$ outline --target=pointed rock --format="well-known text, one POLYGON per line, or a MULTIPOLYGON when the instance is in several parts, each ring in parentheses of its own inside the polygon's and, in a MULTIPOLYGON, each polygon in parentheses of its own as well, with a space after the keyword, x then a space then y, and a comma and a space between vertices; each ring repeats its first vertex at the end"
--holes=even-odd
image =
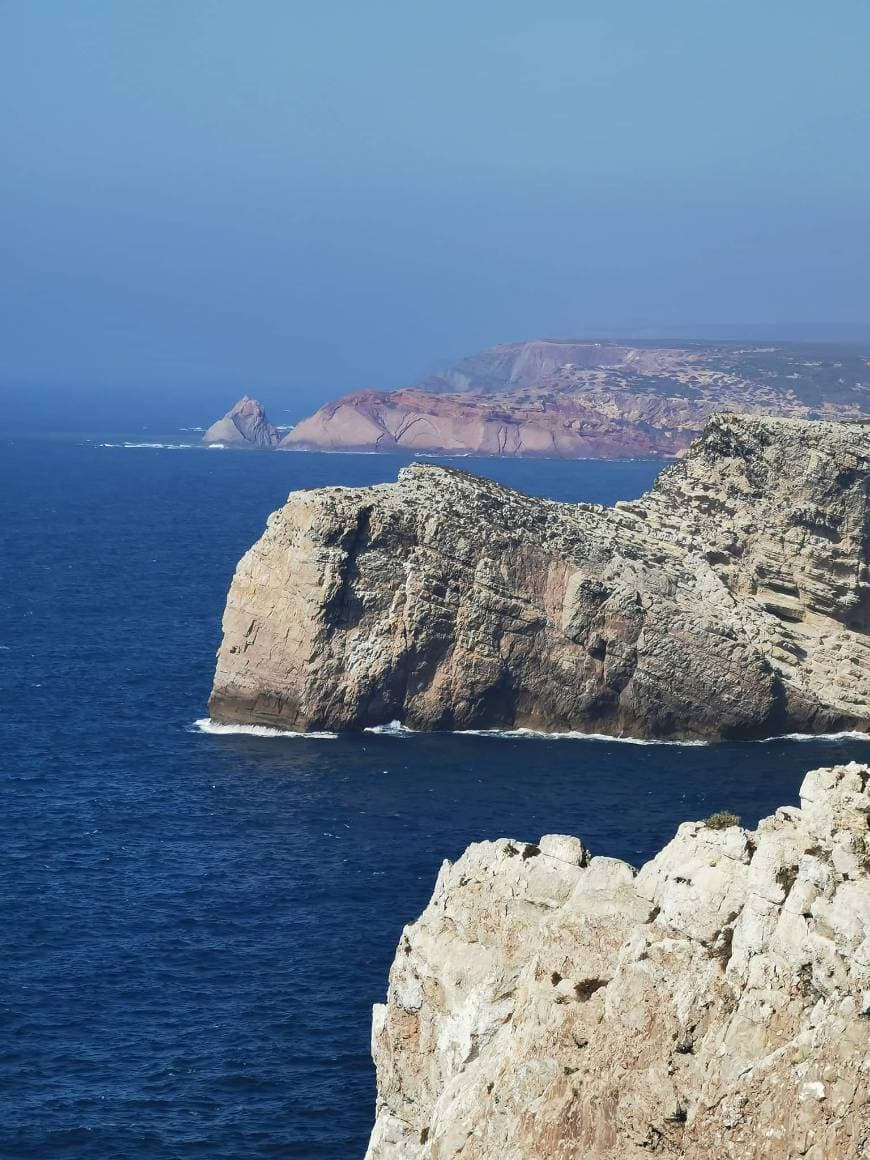
POLYGON ((280 437, 274 426, 269 422, 262 404, 257 400, 244 395, 224 417, 209 427, 203 436, 202 443, 209 445, 223 445, 235 447, 271 449, 276 446, 280 437))

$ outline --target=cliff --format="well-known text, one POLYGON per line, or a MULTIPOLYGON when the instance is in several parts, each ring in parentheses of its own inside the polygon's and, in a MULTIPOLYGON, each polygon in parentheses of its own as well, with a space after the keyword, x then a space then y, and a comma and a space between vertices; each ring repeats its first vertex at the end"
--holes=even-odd
POLYGON ((281 442, 281 448, 436 452, 455 454, 581 458, 670 457, 687 445, 715 410, 799 418, 848 419, 870 414, 870 352, 847 348, 693 343, 677 346, 538 340, 489 348, 410 388, 393 392, 359 391, 328 403, 296 426, 281 442))
POLYGON ((396 484, 296 492, 270 519, 265 534, 240 561, 228 597, 210 707, 213 719, 303 730, 359 728, 398 720, 419 729, 514 728, 574 730, 653 738, 747 737, 867 726, 870 721, 870 512, 868 427, 716 415, 683 459, 665 470, 641 500, 609 508, 536 499, 454 470, 418 464, 402 471, 396 484))
POLYGON ((870 768, 853 764, 808 773, 801 789, 801 808, 783 807, 750 832, 735 826, 720 831, 692 821, 640 872, 617 860, 591 856, 578 838, 548 835, 535 844, 505 839, 472 845, 454 865, 444 862, 429 907, 403 933, 389 979, 388 1003, 374 1007, 373 1049, 378 1079, 377 1117, 366 1160, 632 1160, 647 1157, 750 1160, 847 1160, 870 1156, 870 768))
POLYGON ((626 396, 621 401, 600 392, 580 398, 540 395, 524 400, 515 398, 428 394, 421 390, 410 389, 393 392, 358 392, 329 403, 301 422, 281 440, 280 448, 436 452, 452 455, 527 456, 558 458, 668 458, 686 446, 700 425, 697 412, 682 400, 626 396))
POLYGON ((221 445, 239 448, 253 448, 266 449, 276 447, 280 438, 276 429, 269 423, 263 406, 256 400, 244 395, 224 417, 209 427, 203 436, 202 443, 209 445, 221 445))

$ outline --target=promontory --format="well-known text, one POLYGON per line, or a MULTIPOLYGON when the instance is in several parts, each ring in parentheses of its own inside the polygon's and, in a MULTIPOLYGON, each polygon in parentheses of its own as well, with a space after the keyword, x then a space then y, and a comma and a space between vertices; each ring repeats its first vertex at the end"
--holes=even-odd
POLYGON ((536 499, 450 468, 415 465, 401 471, 397 483, 364 488, 333 487, 293 493, 237 567, 227 601, 210 709, 213 720, 301 730, 353 730, 397 720, 414 729, 526 728, 669 739, 753 738, 791 731, 815 733, 870 725, 870 427, 854 424, 716 414, 682 459, 665 469, 646 496, 609 508, 536 499))
POLYGON ((671 458, 690 443, 714 411, 842 421, 870 416, 870 348, 819 343, 620 342, 536 339, 490 347, 408 387, 396 390, 357 390, 326 402, 313 414, 303 418, 275 444, 282 450, 369 451, 517 457, 582 458, 671 458))

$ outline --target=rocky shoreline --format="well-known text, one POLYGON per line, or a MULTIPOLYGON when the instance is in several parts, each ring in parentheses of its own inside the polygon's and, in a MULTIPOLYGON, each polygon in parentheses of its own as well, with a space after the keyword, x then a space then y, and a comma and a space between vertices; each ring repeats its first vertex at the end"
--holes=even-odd
POLYGON ((452 469, 417 464, 402 471, 396 484, 296 492, 270 519, 265 534, 239 563, 228 598, 209 712, 215 721, 302 730, 353 730, 397 720, 416 729, 518 728, 590 732, 650 739, 754 738, 782 733, 865 729, 870 721, 870 445, 866 426, 716 415, 683 459, 664 471, 645 497, 610 508, 539 500, 452 469))
MULTIPOLYGON (((359 390, 327 402, 285 434, 264 435, 265 413, 259 403, 261 426, 249 436, 247 428, 235 422, 235 409, 205 434, 205 443, 291 450, 398 452, 447 455, 581 459, 671 458, 685 449, 715 411, 824 420, 854 420, 870 415, 870 349, 792 344, 691 343, 676 345, 538 339, 488 348, 413 386, 391 391, 359 390)), ((237 407, 253 402, 245 397, 237 407)))
POLYGON ((426 911, 404 929, 390 974, 387 1002, 374 1008, 372 1045, 378 1080, 377 1115, 366 1160, 630 1160, 651 1155, 684 1159, 855 1160, 870 1153, 870 767, 853 763, 809 773, 802 784, 800 809, 784 806, 753 830, 691 822, 641 871, 615 859, 592 856, 579 838, 551 834, 534 843, 504 839, 472 845, 454 864, 445 861, 426 911))

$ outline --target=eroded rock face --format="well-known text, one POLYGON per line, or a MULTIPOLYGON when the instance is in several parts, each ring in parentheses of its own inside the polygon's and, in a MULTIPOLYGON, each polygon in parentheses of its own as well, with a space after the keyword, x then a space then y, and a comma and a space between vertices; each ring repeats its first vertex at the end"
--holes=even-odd
POLYGON ((560 458, 594 458, 671 457, 688 445, 708 413, 681 399, 665 400, 654 396, 617 398, 602 392, 560 397, 543 393, 530 398, 443 395, 411 389, 390 392, 360 391, 326 404, 281 439, 280 448, 435 452, 489 456, 560 458))
POLYGON ((751 833, 736 826, 719 832, 692 821, 640 872, 617 860, 591 857, 578 839, 549 835, 534 845, 510 839, 472 845, 455 864, 444 862, 429 907, 403 933, 390 975, 387 1004, 374 1007, 373 1047, 378 1079, 377 1116, 367 1160, 630 1160, 643 1157, 841 1160, 870 1156, 870 768, 853 764, 808 773, 801 790, 801 809, 783 807, 751 833))
POLYGON ((282 439, 281 447, 338 450, 417 451, 504 456, 575 458, 668 457, 687 446, 715 410, 815 419, 855 419, 868 414, 867 391, 870 386, 870 351, 846 348, 775 345, 689 343, 683 346, 629 345, 623 343, 537 340, 488 348, 411 388, 391 392, 357 391, 326 404, 282 439))
POLYGON ((269 449, 277 446, 280 437, 276 429, 269 423, 263 406, 256 400, 244 395, 224 417, 209 427, 203 436, 202 442, 211 445, 218 444, 235 447, 269 449))
POLYGON ((684 458, 666 470, 646 497, 611 508, 539 500, 448 468, 416 465, 402 471, 396 485, 296 492, 270 519, 265 534, 240 562, 229 594, 210 710, 214 719, 300 729, 352 729, 397 720, 422 729, 529 727, 655 737, 741 737, 864 726, 870 721, 870 520, 868 427, 717 415, 684 458))

